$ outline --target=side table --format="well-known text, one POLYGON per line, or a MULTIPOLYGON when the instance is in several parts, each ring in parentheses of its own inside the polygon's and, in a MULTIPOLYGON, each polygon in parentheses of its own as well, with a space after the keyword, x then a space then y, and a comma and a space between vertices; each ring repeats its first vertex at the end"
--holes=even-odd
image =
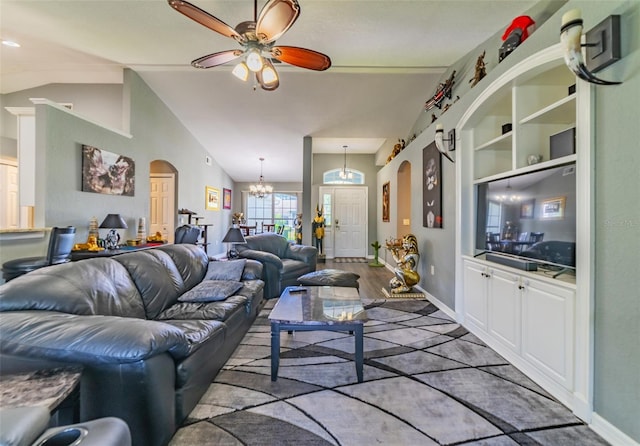
POLYGON ((0 407, 5 408, 28 406, 45 406, 51 414, 51 425, 54 426, 79 422, 79 385, 82 373, 82 367, 78 366, 67 367, 9 374, 0 376, 0 407))

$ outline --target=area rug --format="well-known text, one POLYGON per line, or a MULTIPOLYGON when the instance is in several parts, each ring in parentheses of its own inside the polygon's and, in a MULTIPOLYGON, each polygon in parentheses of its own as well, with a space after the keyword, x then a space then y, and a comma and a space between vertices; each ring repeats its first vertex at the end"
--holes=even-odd
POLYGON ((349 257, 345 257, 341 258, 335 258, 332 260, 336 263, 366 263, 369 261, 365 258, 349 257))
POLYGON ((172 440, 169 446, 206 445, 249 446, 292 445, 300 446, 425 445, 510 446, 607 445, 604 441, 550 395, 427 300, 379 300, 365 302, 370 321, 365 326, 364 347, 365 351, 364 382, 358 384, 354 364, 354 338, 348 333, 319 331, 282 333, 279 377, 274 383, 270 379, 270 332, 267 316, 275 300, 270 300, 238 348, 172 440))

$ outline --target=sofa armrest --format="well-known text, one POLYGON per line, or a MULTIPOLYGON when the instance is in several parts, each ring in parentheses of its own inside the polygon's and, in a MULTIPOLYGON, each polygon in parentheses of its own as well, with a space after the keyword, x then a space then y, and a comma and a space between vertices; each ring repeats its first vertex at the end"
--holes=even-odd
POLYGON ((63 313, 43 311, 20 311, 1 313, 0 336, 2 342, 0 346, 2 353, 19 356, 32 357, 91 365, 110 363, 126 363, 140 361, 164 353, 168 353, 175 358, 182 358, 189 354, 189 343, 184 333, 177 328, 161 322, 111 316, 82 316, 63 313))
POLYGON ((243 273, 240 281, 254 280, 263 278, 263 264, 256 260, 251 259, 247 259, 243 273))
POLYGON ((265 264, 269 264, 274 266, 278 271, 282 270, 283 266, 282 262, 279 257, 274 254, 268 252, 249 249, 245 249, 241 251, 240 250, 239 255, 244 258, 257 260, 265 264))
POLYGON ((316 266, 317 260, 317 255, 318 251, 316 247, 309 246, 305 245, 290 245, 288 252, 288 257, 292 259, 302 261, 308 264, 313 266, 314 271, 316 266))

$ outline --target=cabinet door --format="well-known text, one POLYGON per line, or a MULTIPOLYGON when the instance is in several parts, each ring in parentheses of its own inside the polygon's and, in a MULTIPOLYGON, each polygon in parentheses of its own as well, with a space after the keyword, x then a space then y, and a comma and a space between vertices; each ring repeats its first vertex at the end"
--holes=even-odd
POLYGON ((490 333, 510 349, 516 352, 520 353, 521 313, 521 293, 519 288, 520 282, 520 276, 499 270, 493 270, 489 281, 488 300, 488 323, 490 333))
POLYGON ((523 281, 523 295, 523 357, 570 391, 573 387, 574 329, 574 309, 575 291, 540 281, 527 279, 523 281))
POLYGON ((487 280, 486 267, 476 263, 465 261, 464 276, 464 303, 465 323, 473 325, 485 331, 487 330, 487 280))

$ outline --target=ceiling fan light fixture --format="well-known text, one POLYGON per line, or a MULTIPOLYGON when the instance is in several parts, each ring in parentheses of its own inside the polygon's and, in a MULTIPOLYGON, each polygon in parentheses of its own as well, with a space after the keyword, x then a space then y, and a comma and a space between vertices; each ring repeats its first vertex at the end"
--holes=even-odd
POLYGON ((239 79, 246 82, 248 78, 249 74, 249 69, 246 64, 245 62, 240 62, 240 63, 236 65, 232 71, 232 74, 239 79))
POLYGON ((248 50, 246 58, 246 64, 249 69, 254 72, 259 72, 263 67, 263 59, 258 49, 254 48, 248 50))

